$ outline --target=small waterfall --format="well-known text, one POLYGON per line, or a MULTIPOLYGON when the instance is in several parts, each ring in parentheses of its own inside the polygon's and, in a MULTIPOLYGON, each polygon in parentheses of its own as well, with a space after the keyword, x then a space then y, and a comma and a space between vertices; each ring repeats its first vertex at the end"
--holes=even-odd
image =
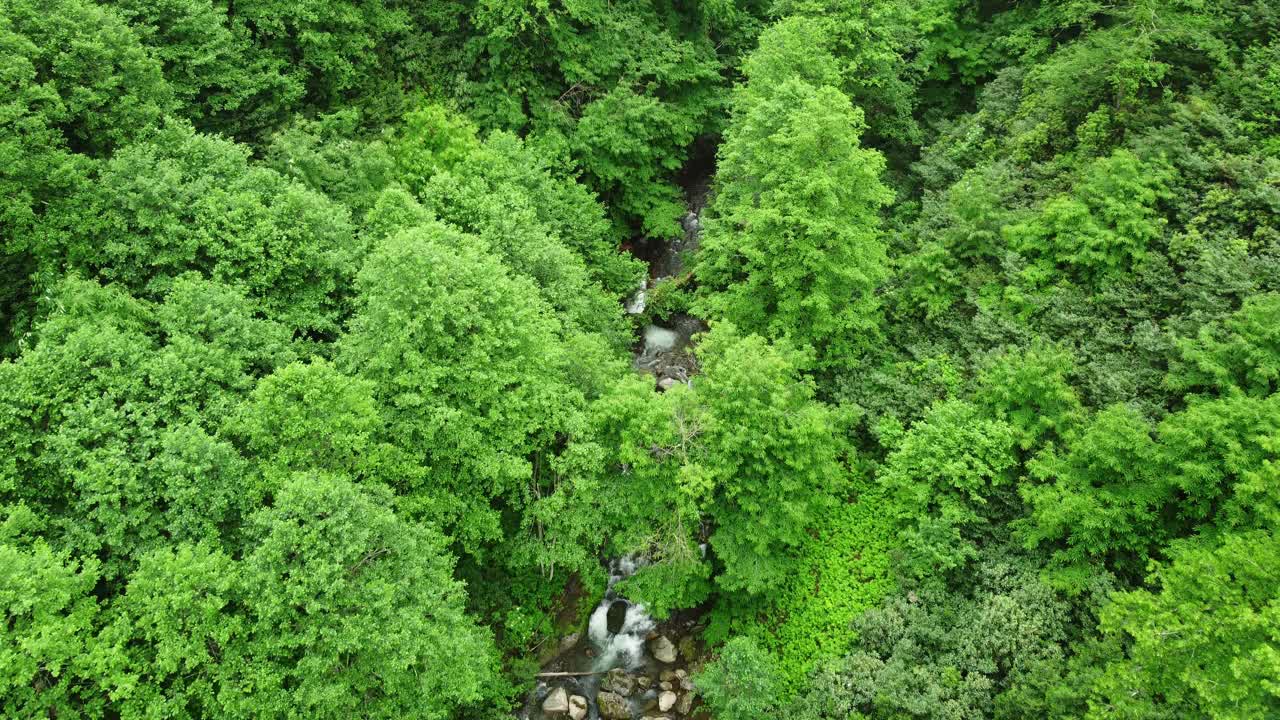
POLYGON ((647 295, 648 283, 647 278, 641 280, 638 288, 634 294, 627 300, 624 307, 627 314, 634 315, 643 313, 647 307, 647 295))
POLYGON ((605 596, 590 617, 587 634, 597 653, 593 665, 593 670, 602 671, 620 667, 630 670, 640 667, 644 662, 646 636, 656 628, 656 622, 648 614, 642 604, 633 603, 619 596, 615 589, 615 584, 629 577, 643 565, 643 561, 627 556, 610 562, 610 572, 605 596))

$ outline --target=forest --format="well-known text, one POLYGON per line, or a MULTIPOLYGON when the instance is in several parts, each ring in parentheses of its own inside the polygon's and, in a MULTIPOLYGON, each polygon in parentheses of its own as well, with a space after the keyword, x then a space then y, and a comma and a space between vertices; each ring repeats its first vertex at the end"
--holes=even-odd
POLYGON ((1250 0, 0 0, 0 717, 18 720, 559 720, 1266 720, 1280 713, 1280 3, 1250 0))

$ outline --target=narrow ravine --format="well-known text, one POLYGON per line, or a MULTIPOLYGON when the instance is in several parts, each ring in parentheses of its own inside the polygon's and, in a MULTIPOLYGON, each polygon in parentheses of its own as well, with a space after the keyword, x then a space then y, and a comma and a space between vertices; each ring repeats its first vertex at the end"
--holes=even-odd
MULTIPOLYGON (((650 616, 643 606, 620 595, 615 587, 642 566, 645 558, 625 557, 609 561, 606 592, 589 617, 586 628, 561 638, 556 655, 543 665, 537 682, 519 713, 520 720, 679 720, 696 716, 699 707, 689 671, 702 655, 698 610, 677 612, 661 623, 650 616)), ((687 264, 700 245, 702 214, 708 200, 713 172, 714 147, 709 144, 696 153, 680 179, 685 192, 687 212, 681 220, 682 235, 673 242, 641 238, 632 243, 632 251, 647 262, 649 271, 644 283, 626 304, 628 314, 648 316, 651 321, 639 327, 633 354, 633 369, 653 376, 656 391, 665 391, 679 383, 688 383, 698 370, 693 350, 694 336, 708 328, 703 320, 683 312, 655 318, 650 302, 666 283, 687 283, 687 264)))
POLYGON ((633 243, 633 252, 648 263, 649 272, 644 285, 626 304, 627 313, 635 315, 648 314, 652 321, 641 329, 632 364, 637 371, 652 374, 658 390, 668 389, 678 383, 687 383, 697 371, 697 362, 692 352, 692 337, 708 328, 704 320, 683 312, 676 312, 660 317, 650 305, 662 292, 676 286, 689 284, 688 265, 699 248, 703 226, 703 212, 709 199, 712 178, 714 173, 714 146, 707 145, 696 152, 681 176, 681 184, 685 192, 686 212, 680 221, 682 234, 673 242, 642 238, 633 243))

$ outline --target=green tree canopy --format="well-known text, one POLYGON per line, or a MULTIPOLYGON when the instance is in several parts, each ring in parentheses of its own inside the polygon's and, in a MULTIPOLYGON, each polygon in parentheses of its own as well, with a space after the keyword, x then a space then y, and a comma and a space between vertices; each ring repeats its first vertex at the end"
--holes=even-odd
POLYGON ((701 313, 733 322, 745 331, 816 347, 822 366, 851 366, 877 332, 877 305, 874 292, 884 275, 885 246, 878 233, 880 207, 892 197, 879 178, 885 164, 878 153, 861 147, 862 113, 837 89, 799 79, 811 74, 819 78, 832 74, 831 60, 817 51, 802 55, 792 34, 780 32, 762 39, 762 47, 747 64, 748 81, 735 97, 733 117, 720 150, 716 194, 697 266, 701 313), (808 60, 815 64, 798 77, 789 71, 808 60))
POLYGON ((163 294, 178 274, 195 271, 218 281, 242 287, 278 320, 301 332, 332 334, 339 328, 342 298, 359 256, 348 214, 343 208, 267 169, 248 165, 248 149, 223 139, 193 132, 190 128, 174 123, 151 135, 147 141, 124 148, 103 164, 93 183, 71 201, 77 206, 59 219, 66 232, 42 256, 48 272, 64 265, 123 285, 135 293, 152 299, 163 294))
POLYGON ((415 515, 436 519, 474 550, 480 541, 500 537, 498 502, 523 505, 534 480, 534 457, 552 448, 558 431, 583 401, 567 379, 568 359, 558 336, 560 325, 528 279, 514 275, 475 238, 436 221, 390 236, 373 249, 358 276, 359 306, 350 332, 340 344, 337 367, 372 384, 388 438, 405 451, 405 464, 394 471, 415 515))
POLYGON ((205 546, 180 545, 148 554, 131 580, 107 637, 115 641, 127 659, 112 669, 113 693, 127 713, 143 715, 176 709, 196 717, 286 717, 302 714, 314 717, 447 718, 454 707, 478 700, 495 662, 490 637, 463 614, 463 587, 451 577, 451 564, 441 536, 429 528, 400 520, 389 508, 389 492, 359 488, 336 476, 300 474, 279 488, 272 506, 257 513, 251 522, 251 550, 238 562, 205 546))

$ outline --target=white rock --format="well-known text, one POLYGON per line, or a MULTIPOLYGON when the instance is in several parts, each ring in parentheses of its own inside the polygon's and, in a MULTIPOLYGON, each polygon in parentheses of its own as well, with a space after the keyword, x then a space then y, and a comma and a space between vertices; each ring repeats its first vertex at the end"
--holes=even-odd
POLYGON ((586 698, 578 695, 574 695, 569 698, 569 704, 568 711, 569 717, 573 720, 584 720, 588 713, 588 702, 586 698))
POLYGON ((655 659, 663 663, 674 663, 677 658, 677 652, 675 646, 664 636, 660 636, 649 643, 649 648, 655 659))
POLYGON ((676 705, 678 698, 676 693, 669 691, 664 691, 659 695, 658 702, 658 707, 661 712, 666 712, 676 705))
POLYGON ((566 690, 562 687, 558 687, 545 698, 542 705, 542 710, 545 715, 559 715, 568 712, 569 708, 569 700, 566 690))

